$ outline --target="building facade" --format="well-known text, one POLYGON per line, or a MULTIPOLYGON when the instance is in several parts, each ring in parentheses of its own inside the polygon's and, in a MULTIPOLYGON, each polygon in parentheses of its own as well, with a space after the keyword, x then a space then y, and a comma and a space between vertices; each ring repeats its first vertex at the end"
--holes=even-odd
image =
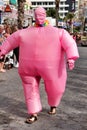
POLYGON ((10 3, 9 2, 9 0, 1 0, 6 4, 10 3))
POLYGON ((79 1, 79 17, 80 21, 82 21, 84 27, 84 31, 86 31, 87 33, 87 0, 82 0, 84 1, 80 0, 79 1))
MULTIPOLYGON (((31 7, 34 9, 39 6, 41 6, 45 8, 47 10, 52 9, 50 8, 55 8, 55 0, 31 0, 31 7)), ((66 4, 66 0, 60 0, 59 9, 59 16, 62 18, 66 17, 65 16, 68 12, 68 10, 69 4, 66 4)))
MULTIPOLYGON (((78 1, 80 0, 60 0, 59 9, 59 14, 60 18, 64 18, 68 12, 76 12, 74 11, 78 10, 78 1)), ((55 0, 29 0, 25 0, 28 2, 29 1, 29 4, 31 1, 31 7, 34 9, 39 6, 41 6, 45 8, 47 10, 53 8, 55 8, 55 0)), ((9 0, 2 0, 6 3, 5 4, 9 3, 9 0)))
MULTIPOLYGON (((78 0, 60 0, 59 9, 59 14, 60 18, 64 18, 68 12, 73 12, 71 11, 75 12, 77 9, 78 11, 78 0)), ((31 0, 31 7, 35 9, 37 6, 41 6, 45 8, 47 10, 51 8, 55 8, 55 0, 31 0)))

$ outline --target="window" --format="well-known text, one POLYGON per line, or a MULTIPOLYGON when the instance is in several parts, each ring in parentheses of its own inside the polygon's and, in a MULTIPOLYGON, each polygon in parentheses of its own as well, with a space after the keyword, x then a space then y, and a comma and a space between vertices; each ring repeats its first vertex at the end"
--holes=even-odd
POLYGON ((36 5, 36 2, 32 2, 32 5, 36 5))
POLYGON ((49 2, 49 5, 53 5, 53 2, 49 2))
POLYGON ((37 5, 41 5, 41 2, 37 2, 37 5))

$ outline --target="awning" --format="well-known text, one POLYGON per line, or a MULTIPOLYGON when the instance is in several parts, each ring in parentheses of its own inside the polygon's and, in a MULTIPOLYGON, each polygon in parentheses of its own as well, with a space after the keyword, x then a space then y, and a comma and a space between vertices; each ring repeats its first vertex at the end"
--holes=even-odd
POLYGON ((0 6, 4 5, 4 2, 1 0, 0 1, 0 6))
POLYGON ((0 11, 3 11, 4 7, 4 2, 1 0, 0 1, 0 11))

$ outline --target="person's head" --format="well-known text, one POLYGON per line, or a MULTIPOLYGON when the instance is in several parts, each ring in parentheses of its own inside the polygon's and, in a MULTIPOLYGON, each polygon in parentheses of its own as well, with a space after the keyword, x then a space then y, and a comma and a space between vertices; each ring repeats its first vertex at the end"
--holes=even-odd
POLYGON ((13 33, 17 31, 18 29, 17 25, 16 24, 12 26, 11 25, 12 33, 13 33))
POLYGON ((42 7, 38 7, 37 9, 36 7, 35 14, 35 19, 36 23, 40 25, 43 24, 44 24, 46 17, 46 12, 44 8, 42 7))
POLYGON ((0 25, 0 33, 3 33, 4 29, 4 27, 1 23, 0 25))

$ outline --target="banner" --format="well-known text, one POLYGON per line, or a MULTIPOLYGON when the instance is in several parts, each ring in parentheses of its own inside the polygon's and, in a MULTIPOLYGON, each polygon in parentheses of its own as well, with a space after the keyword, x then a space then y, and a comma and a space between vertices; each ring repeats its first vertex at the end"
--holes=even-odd
POLYGON ((9 3, 13 5, 16 5, 17 4, 17 0, 9 0, 9 3))
POLYGON ((72 12, 75 12, 75 0, 72 0, 72 12))

